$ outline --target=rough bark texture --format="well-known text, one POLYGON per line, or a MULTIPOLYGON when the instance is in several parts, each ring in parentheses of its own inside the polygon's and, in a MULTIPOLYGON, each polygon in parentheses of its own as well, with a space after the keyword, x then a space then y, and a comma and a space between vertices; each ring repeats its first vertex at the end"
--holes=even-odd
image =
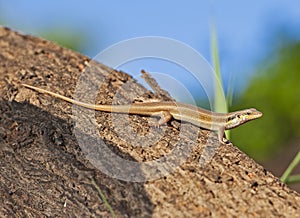
MULTIPOLYGON (((185 161, 175 168, 173 172, 155 180, 143 182, 122 181, 105 174, 91 163, 79 145, 74 130, 80 121, 74 122, 72 111, 72 105, 44 94, 40 94, 19 85, 23 83, 31 84, 72 97, 74 88, 83 69, 88 66, 89 58, 38 38, 19 34, 6 28, 0 28, 0 179, 0 217, 111 217, 112 215, 101 198, 92 180, 97 184, 118 217, 263 217, 300 217, 300 195, 283 184, 269 172, 231 144, 224 146, 217 146, 216 134, 207 141, 210 132, 188 124, 183 124, 188 131, 179 134, 180 122, 172 121, 161 138, 150 146, 135 146, 130 135, 119 134, 114 126, 110 113, 95 112, 98 135, 115 154, 129 161, 146 162, 169 154, 174 148, 179 147, 179 155, 186 150, 190 149, 185 161), (191 134, 200 131, 195 140, 191 134), (205 161, 206 154, 214 156, 205 161), (217 148, 215 155, 210 148, 217 148)), ((97 65, 102 69, 98 72, 105 78, 97 97, 98 103, 111 103, 116 92, 126 100, 142 95, 147 98, 162 98, 162 96, 153 94, 134 82, 132 78, 124 73, 115 71, 103 65, 97 65), (123 85, 130 80, 130 89, 126 89, 123 85)), ((122 126, 121 130, 129 128, 135 133, 142 136, 139 141, 141 145, 146 144, 149 132, 154 135, 158 129, 150 130, 146 117, 131 115, 129 126, 122 126)), ((95 138, 82 134, 82 137, 90 137, 91 147, 95 138)), ((119 115, 121 120, 128 115, 119 115)), ((136 172, 132 172, 133 179, 136 172)))

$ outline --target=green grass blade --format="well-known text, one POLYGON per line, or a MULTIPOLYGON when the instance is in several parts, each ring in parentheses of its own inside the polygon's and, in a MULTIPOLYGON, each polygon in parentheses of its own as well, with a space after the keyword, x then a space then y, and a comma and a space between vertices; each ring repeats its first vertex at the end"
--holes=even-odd
MULTIPOLYGON (((212 24, 211 31, 211 46, 212 56, 213 66, 216 74, 215 85, 215 93, 214 106, 214 110, 217 112, 226 113, 228 112, 228 108, 224 92, 222 81, 220 66, 219 55, 217 39, 216 29, 214 24, 212 24)), ((229 131, 226 131, 226 135, 229 140, 230 135, 229 131)))
POLYGON ((300 183, 300 174, 296 174, 298 175, 291 175, 287 178, 286 183, 287 184, 289 184, 300 183))
POLYGON ((94 179, 91 179, 91 181, 94 186, 98 192, 102 201, 103 201, 106 206, 112 215, 113 217, 117 217, 116 216, 113 209, 112 208, 105 197, 98 185, 96 183, 94 179))
POLYGON ((300 160, 300 151, 299 151, 296 156, 292 161, 281 177, 280 180, 284 183, 286 183, 288 180, 291 173, 295 167, 299 164, 300 160))

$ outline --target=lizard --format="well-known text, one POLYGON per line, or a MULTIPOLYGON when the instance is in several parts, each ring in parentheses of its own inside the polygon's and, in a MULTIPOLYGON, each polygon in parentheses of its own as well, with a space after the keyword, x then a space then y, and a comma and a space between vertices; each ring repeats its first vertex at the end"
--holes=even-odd
POLYGON ((81 102, 53 92, 33 86, 26 84, 21 84, 25 87, 36 91, 40 93, 47 94, 73 104, 79 106, 89 109, 106 112, 134 114, 145 116, 153 116, 160 117, 157 124, 162 125, 168 123, 172 119, 188 122, 201 128, 218 132, 218 139, 220 143, 224 143, 227 141, 225 135, 225 130, 229 130, 241 126, 241 125, 250 121, 261 117, 263 113, 253 108, 246 109, 227 113, 219 113, 210 111, 193 105, 182 103, 169 101, 155 102, 142 102, 125 105, 110 105, 92 104, 81 102))

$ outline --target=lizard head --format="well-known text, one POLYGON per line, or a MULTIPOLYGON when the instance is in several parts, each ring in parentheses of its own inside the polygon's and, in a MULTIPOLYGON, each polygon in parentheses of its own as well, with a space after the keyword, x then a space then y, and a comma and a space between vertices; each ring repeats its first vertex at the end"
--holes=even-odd
POLYGON ((243 124, 247 122, 261 117, 263 113, 253 108, 249 108, 251 109, 247 109, 228 113, 227 118, 226 124, 225 128, 226 130, 234 128, 243 124))

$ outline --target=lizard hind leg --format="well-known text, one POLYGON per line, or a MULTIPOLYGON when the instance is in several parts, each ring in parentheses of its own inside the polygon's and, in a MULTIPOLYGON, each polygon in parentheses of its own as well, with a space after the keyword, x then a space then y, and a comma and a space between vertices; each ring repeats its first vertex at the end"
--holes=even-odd
POLYGON ((224 127, 221 127, 218 132, 218 138, 220 143, 223 144, 227 144, 231 142, 226 138, 225 129, 224 127))
POLYGON ((148 125, 158 127, 162 125, 166 124, 173 118, 170 112, 168 111, 160 111, 162 112, 153 113, 152 116, 153 116, 161 118, 155 123, 151 123, 148 125))

